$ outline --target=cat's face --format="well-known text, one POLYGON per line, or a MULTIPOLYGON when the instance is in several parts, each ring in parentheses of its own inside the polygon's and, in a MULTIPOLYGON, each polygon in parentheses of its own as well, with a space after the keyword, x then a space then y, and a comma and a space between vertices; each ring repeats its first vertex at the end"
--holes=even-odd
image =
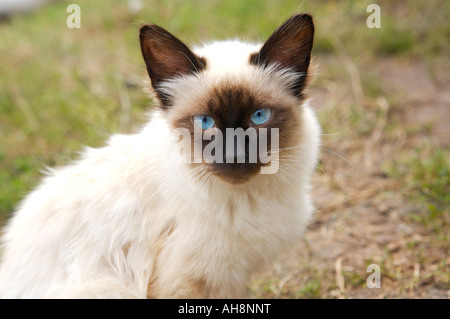
POLYGON ((278 167, 280 159, 277 155, 280 149, 288 149, 300 140, 301 107, 304 97, 303 93, 307 80, 314 29, 311 17, 305 14, 293 16, 276 30, 263 46, 249 44, 233 41, 215 43, 192 51, 179 40, 165 30, 155 25, 146 25, 141 28, 140 38, 142 51, 155 95, 174 130, 186 133, 180 143, 190 153, 182 155, 189 160, 192 169, 201 169, 231 184, 243 184, 262 172, 262 168, 278 167))

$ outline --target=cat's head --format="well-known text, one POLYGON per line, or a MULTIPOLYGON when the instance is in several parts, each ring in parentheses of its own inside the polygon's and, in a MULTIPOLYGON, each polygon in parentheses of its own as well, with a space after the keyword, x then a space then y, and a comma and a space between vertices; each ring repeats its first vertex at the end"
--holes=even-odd
POLYGON ((189 160, 193 169, 201 169, 231 184, 245 183, 265 168, 267 173, 282 160, 278 156, 279 150, 288 148, 298 144, 301 138, 302 112, 302 104, 305 98, 304 90, 308 82, 310 61, 314 30, 312 18, 309 14, 299 14, 290 18, 275 31, 263 45, 234 41, 215 42, 192 50, 177 38, 159 26, 153 25, 143 25, 140 30, 140 43, 155 98, 174 131, 183 138, 179 143, 184 149, 183 156, 189 160))

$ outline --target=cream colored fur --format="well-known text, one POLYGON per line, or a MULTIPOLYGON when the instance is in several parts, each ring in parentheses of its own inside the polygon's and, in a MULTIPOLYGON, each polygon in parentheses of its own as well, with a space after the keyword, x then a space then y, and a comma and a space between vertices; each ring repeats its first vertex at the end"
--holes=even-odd
MULTIPOLYGON (((0 296, 4 298, 147 298, 241 297, 252 271, 269 262, 300 239, 310 218, 312 207, 308 193, 310 176, 315 166, 319 143, 319 126, 311 109, 306 103, 298 106, 301 119, 299 147, 290 151, 298 160, 284 163, 280 158, 280 171, 274 175, 258 175, 244 185, 233 186, 214 178, 209 183, 196 179, 185 163, 175 163, 169 160, 172 141, 170 137, 169 112, 154 110, 149 123, 137 134, 112 136, 105 147, 97 149, 87 149, 79 160, 65 167, 52 171, 34 191, 29 194, 15 213, 5 231, 0 272, 0 296)), ((207 59, 208 68, 201 76, 180 78, 167 84, 167 89, 177 92, 176 104, 187 103, 195 95, 202 94, 205 88, 226 78, 230 81, 244 82, 267 90, 280 98, 292 74, 260 69, 249 64, 248 57, 260 47, 236 41, 209 44, 194 51, 207 59)))

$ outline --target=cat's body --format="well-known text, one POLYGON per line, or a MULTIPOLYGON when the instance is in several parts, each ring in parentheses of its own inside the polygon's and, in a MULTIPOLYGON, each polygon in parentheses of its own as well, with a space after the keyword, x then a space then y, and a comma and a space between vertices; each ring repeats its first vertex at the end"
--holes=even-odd
MULTIPOLYGON (((252 271, 272 260, 300 238, 309 220, 312 209, 308 193, 310 175, 314 168, 319 144, 319 126, 313 113, 300 95, 290 94, 292 73, 273 68, 252 65, 248 60, 262 47, 236 41, 214 43, 193 51, 195 55, 202 58, 203 71, 163 82, 155 81, 157 77, 146 60, 153 86, 163 107, 154 110, 148 123, 138 134, 113 136, 104 148, 86 150, 81 159, 66 167, 54 171, 24 200, 5 231, 3 260, 0 267, 0 296, 8 298, 24 297, 141 298, 228 298, 241 296, 252 271), (252 103, 263 101, 281 101, 274 109, 273 122, 290 108, 289 118, 296 123, 295 133, 283 123, 290 139, 281 141, 280 146, 286 148, 285 157, 281 156, 278 173, 267 175, 242 171, 231 174, 221 166, 203 170, 203 166, 169 160, 173 141, 170 136, 176 124, 183 124, 184 105, 190 105, 214 94, 208 105, 212 108, 219 95, 222 101, 241 101, 253 95, 252 103)), ((141 41, 145 58, 145 33, 144 27, 141 31, 141 41)))

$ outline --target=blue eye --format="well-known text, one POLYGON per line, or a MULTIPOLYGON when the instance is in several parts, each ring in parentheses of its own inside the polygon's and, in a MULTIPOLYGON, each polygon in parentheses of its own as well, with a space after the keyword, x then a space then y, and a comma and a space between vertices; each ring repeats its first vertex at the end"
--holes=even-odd
POLYGON ((204 130, 208 129, 214 126, 215 122, 213 118, 209 116, 205 115, 197 115, 193 117, 194 123, 196 126, 204 130))
POLYGON ((256 110, 251 116, 251 118, 250 118, 253 123, 257 125, 263 124, 265 123, 270 119, 272 112, 269 108, 263 108, 256 110))

